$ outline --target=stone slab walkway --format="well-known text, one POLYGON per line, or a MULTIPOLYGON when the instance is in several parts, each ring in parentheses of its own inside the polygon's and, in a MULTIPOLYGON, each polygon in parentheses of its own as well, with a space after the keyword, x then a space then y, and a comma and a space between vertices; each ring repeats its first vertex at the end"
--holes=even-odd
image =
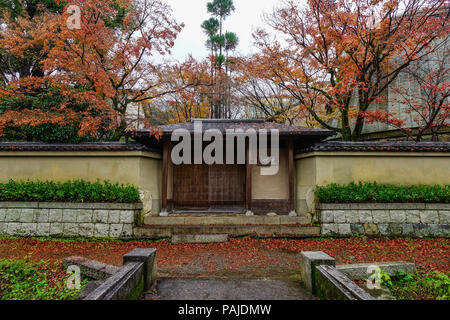
POLYGON ((259 300, 312 300, 313 296, 303 288, 299 281, 292 280, 252 279, 233 278, 231 279, 209 279, 187 278, 163 278, 158 280, 156 293, 148 293, 145 297, 146 300, 225 300, 250 300, 254 301, 259 300))

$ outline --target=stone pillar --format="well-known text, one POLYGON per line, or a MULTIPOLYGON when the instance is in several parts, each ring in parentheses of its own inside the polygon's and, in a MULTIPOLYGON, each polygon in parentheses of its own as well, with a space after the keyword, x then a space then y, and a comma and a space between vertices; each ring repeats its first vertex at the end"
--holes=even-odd
POLYGON ((316 266, 321 265, 329 265, 334 267, 336 264, 335 259, 325 253, 321 251, 315 251, 317 252, 310 251, 312 252, 301 252, 301 272, 302 280, 309 291, 313 293, 315 292, 315 286, 313 273, 316 266))
POLYGON ((128 263, 135 262, 140 262, 144 263, 144 289, 145 291, 149 290, 156 281, 157 269, 156 249, 140 249, 138 248, 133 250, 129 253, 123 256, 123 263, 124 265, 128 263))

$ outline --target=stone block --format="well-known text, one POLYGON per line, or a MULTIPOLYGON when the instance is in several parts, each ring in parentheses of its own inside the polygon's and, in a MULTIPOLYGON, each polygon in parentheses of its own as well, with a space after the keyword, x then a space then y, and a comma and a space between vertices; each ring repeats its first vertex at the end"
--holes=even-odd
POLYGON ((348 276, 352 280, 361 280, 367 278, 370 274, 368 273, 369 267, 374 266, 378 267, 384 271, 388 272, 393 275, 395 275, 399 272, 403 272, 407 274, 411 274, 416 272, 416 268, 414 263, 404 262, 384 262, 382 263, 369 263, 346 265, 339 265, 335 268, 341 272, 348 276))
POLYGON ((414 234, 414 229, 413 224, 405 223, 403 224, 402 225, 402 235, 405 236, 413 236, 414 234))
POLYGON ((415 224, 414 226, 413 224, 414 231, 414 235, 419 238, 429 236, 429 233, 428 226, 424 224, 415 224))
POLYGON ((5 221, 10 222, 20 222, 21 214, 21 210, 19 209, 7 209, 6 213, 6 217, 5 221))
POLYGON ((134 223, 134 211, 126 210, 128 211, 121 211, 120 214, 120 219, 119 223, 130 224, 134 223))
POLYGON ((49 209, 33 209, 34 211, 34 222, 41 223, 48 223, 49 221, 49 209))
POLYGON ((95 224, 94 236, 96 237, 103 238, 109 237, 109 227, 111 227, 107 224, 95 224))
POLYGON ((112 224, 110 225, 110 229, 109 236, 112 238, 120 238, 122 235, 123 228, 123 224, 112 224))
POLYGON ((420 224, 420 211, 418 210, 407 210, 406 213, 406 222, 410 224, 420 224))
POLYGON ((133 250, 129 253, 123 256, 123 264, 125 265, 129 263, 136 262, 140 262, 144 263, 144 292, 150 289, 156 281, 157 273, 157 257, 156 253, 157 253, 156 249, 142 249, 138 248, 133 250))
POLYGON ((172 237, 172 244, 198 244, 219 243, 228 242, 228 235, 226 234, 174 234, 172 237))
POLYGON ((7 234, 13 236, 18 235, 19 233, 20 225, 22 224, 15 222, 11 222, 7 224, 7 234))
POLYGON ((36 236, 36 232, 37 226, 35 223, 20 223, 19 225, 19 229, 18 231, 19 235, 27 237, 36 236))
POLYGON ((46 237, 50 235, 50 223, 37 223, 36 234, 38 236, 42 237, 46 237))
POLYGON ((420 217, 422 225, 423 224, 439 224, 439 215, 437 210, 425 210, 420 212, 420 217))
POLYGON ((375 236, 379 235, 379 230, 377 225, 372 223, 366 223, 365 225, 364 223, 365 234, 369 236, 375 236))
POLYGON ((373 210, 372 213, 373 219, 373 223, 380 224, 380 223, 384 223, 385 224, 390 222, 390 215, 388 210, 373 210))
POLYGON ((7 234, 7 226, 8 224, 4 222, 0 222, 0 235, 4 235, 7 234))
MULTIPOLYGON (((439 211, 439 216, 441 225, 442 224, 450 224, 450 211, 439 211)), ((0 216, 0 220, 1 222, 1 218, 0 216)), ((0 215, 1 217, 1 212, 0 215)))
POLYGON ((371 223, 373 222, 372 211, 370 210, 358 210, 359 219, 360 223, 367 224, 367 223, 371 223))
POLYGON ((93 210, 79 210, 78 213, 77 218, 77 222, 80 223, 92 223, 93 217, 93 210))
POLYGON ((437 237, 442 236, 441 231, 441 229, 439 225, 437 224, 429 224, 428 227, 428 231, 430 236, 437 237))
POLYGON ((405 223, 406 221, 406 211, 404 210, 391 210, 389 211, 390 215, 390 222, 393 223, 405 223))
POLYGON ((325 235, 332 235, 337 234, 338 230, 337 228, 337 224, 322 224, 322 234, 325 235))
POLYGON ((78 232, 81 237, 87 237, 85 238, 93 237, 94 233, 94 224, 92 223, 80 223, 78 226, 78 232))
POLYGON ((64 236, 69 237, 76 237, 80 235, 79 232, 79 224, 75 223, 64 223, 64 228, 63 232, 64 236))
POLYGON ((352 234, 359 235, 364 235, 365 233, 364 227, 363 225, 358 223, 359 224, 351 224, 351 230, 352 234))
POLYGON ((351 233, 351 225, 349 224, 338 224, 338 234, 341 235, 350 235, 351 233))
MULTIPOLYGON (((107 224, 108 223, 113 223, 108 221, 109 217, 109 211, 105 210, 95 210, 93 216, 93 222, 96 223, 103 223, 107 224)), ((113 212, 112 210, 111 212, 113 212)), ((117 220, 118 222, 118 219, 117 220)))
POLYGON ((76 209, 64 209, 63 212, 62 222, 67 223, 76 223, 77 221, 78 210, 76 209))
POLYGON ((121 238, 126 238, 124 239, 132 238, 133 236, 133 225, 129 224, 127 224, 123 225, 123 226, 121 238))
POLYGON ((440 232, 442 236, 443 237, 447 238, 450 237, 450 225, 448 224, 441 224, 440 227, 440 232))
POLYGON ((321 212, 321 222, 324 223, 333 223, 334 221, 334 211, 325 210, 321 212))
POLYGON ((63 210, 61 209, 49 209, 49 222, 52 223, 59 223, 63 222, 63 210))
POLYGON ((402 226, 404 225, 400 223, 390 223, 389 226, 389 234, 392 236, 402 236, 403 230, 402 226))
POLYGON ((112 210, 108 212, 110 213, 109 214, 108 223, 112 224, 116 224, 120 223, 120 211, 116 210, 112 210))
POLYGON ((64 228, 64 224, 60 222, 55 222, 50 224, 50 236, 59 236, 63 235, 64 228))
POLYGON ((5 221, 7 209, 3 208, 0 208, 0 222, 4 222, 5 221))
POLYGON ((346 215, 345 211, 334 211, 334 222, 340 224, 346 223, 346 215))
POLYGON ((356 210, 348 210, 346 211, 345 212, 345 217, 346 223, 354 224, 358 224, 360 223, 358 211, 356 210))
POLYGON ((25 223, 32 223, 34 220, 34 209, 20 209, 21 213, 20 220, 20 222, 25 223))
POLYGON ((325 253, 320 251, 314 252, 301 252, 301 274, 302 280, 307 290, 313 293, 315 292, 315 283, 313 275, 315 268, 320 265, 326 265, 335 266, 336 262, 334 258, 325 253))
POLYGON ((380 235, 385 236, 389 236, 390 234, 389 228, 389 224, 385 223, 386 224, 379 224, 377 225, 380 233, 380 235))

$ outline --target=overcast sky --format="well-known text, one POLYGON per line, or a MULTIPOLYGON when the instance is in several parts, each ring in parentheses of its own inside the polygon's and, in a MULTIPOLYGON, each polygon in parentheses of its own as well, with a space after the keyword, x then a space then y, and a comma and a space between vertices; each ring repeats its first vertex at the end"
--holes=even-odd
MULTIPOLYGON (((202 58, 207 56, 207 50, 204 45, 207 39, 200 26, 202 22, 210 17, 205 6, 212 0, 165 0, 173 9, 173 16, 179 23, 184 22, 185 27, 177 39, 176 44, 172 51, 174 58, 178 60, 184 60, 190 52, 196 58, 202 58)), ((256 28, 263 25, 262 17, 263 13, 272 11, 272 8, 281 2, 280 0, 234 0, 236 10, 225 22, 225 30, 237 33, 240 43, 237 51, 243 54, 252 53, 253 47, 252 31, 256 28)))

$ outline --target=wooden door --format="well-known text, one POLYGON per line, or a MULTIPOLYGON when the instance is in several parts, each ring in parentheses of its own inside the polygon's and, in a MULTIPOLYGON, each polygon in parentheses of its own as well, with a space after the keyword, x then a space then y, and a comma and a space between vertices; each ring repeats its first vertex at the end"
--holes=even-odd
POLYGON ((174 205, 176 209, 185 209, 202 210, 226 208, 239 208, 245 206, 245 166, 233 165, 182 165, 178 166, 174 166, 174 174, 173 178, 174 186, 174 205))

